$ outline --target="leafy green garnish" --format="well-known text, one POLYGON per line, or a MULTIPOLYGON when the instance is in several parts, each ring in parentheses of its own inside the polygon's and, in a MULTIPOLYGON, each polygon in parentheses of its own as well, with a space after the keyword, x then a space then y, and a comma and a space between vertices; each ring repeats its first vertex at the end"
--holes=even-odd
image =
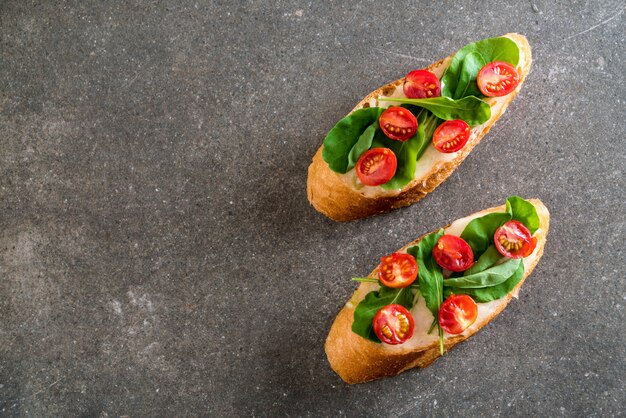
POLYGON ((524 275, 524 265, 522 261, 518 259, 519 262, 517 268, 509 278, 500 284, 494 286, 481 288, 460 288, 444 287, 444 294, 447 298, 451 293, 458 294, 466 294, 470 296, 478 303, 484 303, 500 299, 508 294, 520 282, 524 275))
POLYGON ((464 276, 460 277, 446 279, 444 282, 444 286, 453 290, 460 289, 470 289, 491 287, 496 286, 506 281, 517 269, 522 260, 520 259, 509 259, 504 262, 485 269, 485 270, 464 276))
POLYGON ((358 160, 362 154, 371 148, 373 140, 378 128, 379 124, 378 120, 377 120, 366 128, 350 151, 348 155, 348 163, 346 171, 348 171, 355 167, 358 160))
POLYGON ((409 248, 406 252, 415 258, 418 265, 418 278, 421 292, 428 308, 435 317, 438 313, 441 302, 441 292, 443 285, 443 277, 441 269, 436 263, 432 255, 432 251, 440 237, 444 234, 444 230, 442 229, 437 232, 428 235, 421 239, 417 245, 409 248))
POLYGON ((381 98, 380 101, 389 101, 418 106, 426 109, 433 113, 436 117, 446 120, 462 119, 471 126, 477 126, 489 120, 491 116, 491 108, 485 101, 473 96, 469 96, 458 100, 454 100, 448 97, 438 97, 423 99, 397 98, 381 98))
POLYGON ((422 129, 423 131, 423 139, 420 147, 417 152, 417 161, 425 151, 431 142, 433 134, 437 127, 441 124, 441 120, 431 113, 425 110, 424 109, 423 122, 422 119, 419 120, 420 126, 417 130, 422 129))
POLYGON ((483 271, 488 268, 494 265, 498 261, 503 257, 494 245, 491 245, 478 259, 471 267, 463 272, 463 276, 467 276, 483 271))
MULTIPOLYGON (((438 317, 438 313, 443 301, 443 276, 441 267, 435 261, 432 255, 432 251, 440 237, 445 233, 441 228, 438 232, 427 235, 415 246, 409 248, 406 252, 415 257, 418 267, 418 275, 420 291, 425 301, 426 305, 436 319, 438 317)), ((440 350, 442 354, 444 349, 443 344, 443 330, 439 327, 440 350)))
POLYGON ((472 84, 481 68, 487 64, 482 56, 475 52, 471 52, 466 55, 462 62, 462 67, 456 89, 453 96, 459 98, 467 95, 467 91, 472 84))
POLYGON ((376 313, 382 308, 391 304, 399 304, 410 310, 413 306, 414 296, 410 288, 405 288, 395 289, 382 286, 378 291, 373 291, 367 294, 363 300, 357 306, 354 313, 354 320, 352 326, 352 331, 361 336, 379 344, 380 340, 373 331, 373 319, 376 313))
POLYGON ((493 242, 493 238, 496 230, 507 221, 514 219, 523 223, 529 230, 532 234, 539 228, 540 221, 535 208, 531 203, 518 196, 512 196, 507 199, 505 212, 497 212, 488 214, 470 221, 460 236, 469 244, 473 251, 474 257, 480 257, 493 242))
MULTIPOLYGON (((349 169, 351 151, 357 143, 368 127, 377 122, 379 117, 383 110, 378 107, 370 107, 357 110, 340 120, 331 130, 325 138, 322 156, 325 161, 333 171, 341 173, 346 173, 349 169)), ((365 143, 367 138, 363 138, 365 143)))
POLYGON ((519 49, 517 45, 513 40, 503 37, 491 38, 468 44, 455 54, 441 80, 441 85, 442 95, 454 99, 459 99, 468 96, 480 96, 481 94, 476 82, 477 75, 481 68, 488 63, 495 61, 505 61, 516 67, 519 61, 519 49))

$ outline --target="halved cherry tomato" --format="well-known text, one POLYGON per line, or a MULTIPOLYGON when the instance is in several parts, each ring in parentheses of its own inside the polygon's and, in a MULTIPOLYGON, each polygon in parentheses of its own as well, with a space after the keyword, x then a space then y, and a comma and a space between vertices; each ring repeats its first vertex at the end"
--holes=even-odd
POLYGON ((386 109, 381 115, 379 119, 380 126, 386 136, 394 140, 405 141, 414 136, 417 130, 418 124, 416 117, 407 109, 400 107, 393 107, 393 106, 386 109))
POLYGON ((475 322, 478 314, 478 307, 474 300, 469 295, 452 295, 443 302, 440 308, 438 317, 439 323, 442 329, 449 334, 460 334, 475 322))
POLYGON ((418 271, 418 267, 415 258, 409 254, 403 253, 394 253, 392 254, 381 258, 381 263, 378 272, 378 276, 381 282, 385 286, 395 288, 402 288, 408 286, 414 282, 417 277, 418 271))
POLYGON ((526 257, 532 253, 536 246, 536 238, 533 237, 527 227, 522 223, 516 220, 512 220, 507 222, 496 230, 494 237, 494 242, 498 250, 503 256, 511 258, 521 258, 526 257))
POLYGON ((474 259, 473 251, 467 242, 458 236, 450 235, 442 235, 439 239, 432 252, 434 258, 438 265, 446 269, 456 272, 460 272, 465 270, 472 266, 474 259))
POLYGON ((407 341, 413 335, 414 327, 414 319, 408 310, 402 306, 397 304, 392 304, 384 307, 379 310, 374 317, 373 322, 373 328, 375 333, 382 342, 393 345, 401 344, 407 341))
POLYGON ((440 81, 434 73, 426 70, 414 70, 406 75, 403 87, 404 94, 409 98, 428 98, 440 96, 440 81))
POLYGON ((433 135, 432 142, 437 150, 444 153, 452 153, 457 151, 464 147, 468 140, 470 135, 470 127, 464 120, 450 120, 444 122, 438 126, 433 135))
POLYGON ((397 167, 397 158, 391 149, 385 148, 374 148, 363 153, 357 162, 356 167, 356 173, 358 177, 364 185, 373 186, 377 186, 385 183, 391 179, 395 174, 397 167))
POLYGON ((519 85, 519 76, 514 66, 506 62, 498 61, 494 61, 484 66, 479 72, 477 76, 477 82, 479 90, 486 96, 493 97, 498 97, 506 95, 513 91, 519 85))

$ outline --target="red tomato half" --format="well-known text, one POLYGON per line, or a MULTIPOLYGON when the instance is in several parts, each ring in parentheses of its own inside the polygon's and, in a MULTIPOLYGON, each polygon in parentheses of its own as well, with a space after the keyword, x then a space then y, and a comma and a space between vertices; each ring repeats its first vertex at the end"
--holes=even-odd
POLYGON ((477 76, 477 82, 479 90, 486 96, 495 97, 505 96, 514 90, 519 85, 519 76, 514 66, 508 63, 499 61, 494 61, 484 66, 479 72, 477 76))
POLYGON ((409 98, 428 98, 440 96, 440 81, 434 73, 426 70, 415 70, 406 75, 403 87, 404 94, 409 98))
POLYGON ((438 126, 433 135, 432 142, 437 150, 444 153, 452 153, 458 151, 464 147, 468 140, 470 135, 470 127, 464 120, 450 120, 444 122, 438 126))
POLYGON ((379 121, 380 126, 386 136, 394 140, 405 141, 414 136, 418 126, 417 118, 407 109, 400 107, 388 107, 381 115, 379 121))
POLYGON ((378 272, 378 276, 381 282, 385 286, 395 288, 402 288, 408 286, 414 282, 417 277, 418 271, 418 267, 415 258, 409 254, 403 253, 395 253, 388 256, 382 257, 378 272))
POLYGON ((397 158, 391 149, 385 148, 373 148, 362 154, 356 165, 356 173, 358 177, 364 185, 377 186, 385 183, 391 179, 395 174, 397 167, 397 158))
POLYGON ((442 329, 449 334, 460 334, 475 322, 478 314, 478 309, 477 305, 471 297, 467 295, 452 295, 444 301, 440 308, 438 317, 439 323, 442 329))
POLYGON ((383 307, 379 310, 374 317, 373 322, 373 328, 375 333, 382 342, 393 345, 401 344, 407 341, 413 335, 414 327, 414 321, 412 316, 408 310, 400 305, 394 304, 383 307))
POLYGON ((456 272, 460 272, 465 270, 472 266, 474 259, 473 251, 466 241, 459 237, 451 235, 442 235, 439 239, 432 252, 434 258, 438 265, 446 269, 456 272))
POLYGON ((498 250, 503 256, 511 258, 521 258, 526 257, 532 253, 536 246, 536 238, 533 238, 527 227, 522 223, 516 220, 512 220, 507 222, 496 230, 494 237, 494 242, 498 250))

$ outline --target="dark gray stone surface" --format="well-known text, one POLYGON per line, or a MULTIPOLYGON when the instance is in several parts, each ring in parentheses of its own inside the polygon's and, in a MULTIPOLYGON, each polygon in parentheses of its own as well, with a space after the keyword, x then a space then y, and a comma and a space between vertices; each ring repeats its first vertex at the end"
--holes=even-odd
POLYGON ((358 3, 285 1, 223 2, 203 1, 45 2, 4 0, 0 10, 0 416, 617 416, 626 405, 624 252, 626 51, 624 1, 527 2, 461 1, 442 6, 435 2, 362 2, 358 3), (346 386, 327 366, 323 345, 329 326, 355 287, 348 278, 370 272, 379 257, 424 233, 476 210, 502 203, 511 194, 541 198, 552 211, 552 226, 545 255, 517 301, 477 335, 428 368, 364 385, 346 386), (534 65, 523 91, 489 135, 447 182, 417 205, 382 216, 342 225, 324 218, 308 205, 305 188, 308 164, 326 132, 369 90, 449 54, 467 42, 514 31, 527 35, 533 47, 534 65))

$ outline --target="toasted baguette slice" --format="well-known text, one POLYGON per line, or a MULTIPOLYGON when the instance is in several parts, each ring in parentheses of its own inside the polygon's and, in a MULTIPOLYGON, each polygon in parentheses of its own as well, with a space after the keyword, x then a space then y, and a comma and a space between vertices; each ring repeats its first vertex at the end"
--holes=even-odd
MULTIPOLYGON (((336 317, 326 341, 325 348, 328 359, 333 370, 345 381, 351 384, 365 382, 387 376, 392 376, 415 367, 426 367, 440 356, 439 342, 437 332, 426 334, 433 320, 433 316, 426 306, 423 298, 419 298, 417 305, 411 310, 415 323, 415 331, 411 339, 400 345, 390 345, 374 343, 352 332, 351 328, 356 307, 366 294, 379 287, 374 283, 362 283, 349 301, 336 317)), ((458 343, 468 338, 498 315, 513 297, 517 297, 519 289, 535 267, 543 253, 549 226, 549 211, 540 200, 532 199, 529 201, 536 207, 540 222, 540 228, 534 233, 537 240, 537 246, 531 255, 523 259, 525 270, 524 277, 512 291, 501 299, 485 303, 478 303, 478 317, 474 323, 460 335, 445 335, 445 350, 449 350, 458 343)), ((505 205, 482 211, 456 221, 444 229, 447 234, 460 235, 467 224, 473 219, 492 212, 505 211, 505 205)), ((398 250, 404 252, 419 241, 421 237, 398 250)), ((377 268, 368 277, 377 278, 377 268)))
MULTIPOLYGON (((308 170, 307 192, 310 203, 320 212, 337 221, 347 221, 354 220, 406 206, 418 201, 444 181, 467 156, 503 113, 521 88, 531 66, 531 50, 526 38, 518 34, 507 34, 505 36, 516 42, 520 50, 520 60, 517 68, 520 78, 519 86, 511 93, 503 97, 486 98, 492 109, 491 118, 483 124, 473 128, 468 142, 463 149, 455 153, 445 154, 438 152, 431 144, 418 161, 414 178, 410 183, 398 190, 386 190, 381 187, 362 186, 358 181, 354 169, 343 175, 332 171, 322 157, 323 144, 318 150, 308 170)), ((369 106, 386 106, 399 104, 392 102, 378 102, 379 97, 404 97, 403 92, 404 77, 371 92, 351 112, 369 106)), ((454 54, 426 68, 441 78, 454 54)))

